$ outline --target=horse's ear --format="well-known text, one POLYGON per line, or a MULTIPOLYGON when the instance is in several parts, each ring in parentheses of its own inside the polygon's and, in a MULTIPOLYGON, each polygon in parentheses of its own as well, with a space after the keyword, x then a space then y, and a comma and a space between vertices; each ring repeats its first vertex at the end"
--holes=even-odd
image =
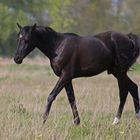
POLYGON ((22 27, 19 23, 16 23, 19 29, 20 29, 21 31, 22 27))
POLYGON ((34 31, 37 25, 36 22, 32 27, 32 31, 34 31))

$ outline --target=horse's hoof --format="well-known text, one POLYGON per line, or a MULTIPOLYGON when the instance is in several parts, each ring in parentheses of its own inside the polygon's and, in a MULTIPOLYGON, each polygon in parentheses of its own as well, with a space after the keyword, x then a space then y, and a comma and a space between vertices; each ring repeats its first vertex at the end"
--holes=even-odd
POLYGON ((79 117, 75 119, 74 122, 75 125, 79 125, 80 123, 80 118, 79 117))
POLYGON ((43 123, 44 125, 47 119, 47 117, 45 113, 43 116, 43 123))
POLYGON ((112 124, 113 125, 115 125, 120 123, 121 119, 117 117, 116 116, 112 124))
POLYGON ((44 118, 43 123, 44 125, 46 121, 46 120, 44 118))
POLYGON ((139 119, 140 119, 140 109, 138 113, 136 113, 136 118, 139 119))

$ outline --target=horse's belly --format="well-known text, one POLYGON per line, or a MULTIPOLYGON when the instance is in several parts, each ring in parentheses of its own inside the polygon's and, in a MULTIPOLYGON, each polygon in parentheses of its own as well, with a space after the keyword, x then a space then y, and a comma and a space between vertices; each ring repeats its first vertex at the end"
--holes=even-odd
POLYGON ((93 76, 101 73, 106 70, 108 70, 111 66, 112 62, 112 58, 109 56, 105 56, 107 57, 103 57, 98 59, 92 59, 89 61, 85 61, 83 64, 82 62, 79 68, 77 68, 77 73, 81 76, 93 76))
POLYGON ((93 76, 98 74, 106 70, 108 70, 112 63, 113 57, 112 59, 112 55, 110 51, 103 42, 102 42, 98 40, 94 40, 89 42, 88 41, 88 45, 87 43, 85 47, 84 44, 85 46, 84 42, 79 48, 78 52, 77 63, 79 68, 78 69, 77 67, 78 71, 77 73, 81 76, 93 76))
POLYGON ((99 74, 108 69, 109 65, 105 64, 107 65, 102 64, 104 65, 97 64, 99 65, 93 65, 85 67, 80 70, 80 72, 82 75, 83 76, 93 76, 99 74))

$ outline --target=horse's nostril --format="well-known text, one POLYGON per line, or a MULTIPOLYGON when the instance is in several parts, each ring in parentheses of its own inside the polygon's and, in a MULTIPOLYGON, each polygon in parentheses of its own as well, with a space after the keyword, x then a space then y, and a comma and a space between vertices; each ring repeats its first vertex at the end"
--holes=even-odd
POLYGON ((20 59, 21 61, 20 57, 17 57, 18 62, 20 59))
POLYGON ((14 61, 17 61, 19 58, 20 57, 14 57, 14 61))

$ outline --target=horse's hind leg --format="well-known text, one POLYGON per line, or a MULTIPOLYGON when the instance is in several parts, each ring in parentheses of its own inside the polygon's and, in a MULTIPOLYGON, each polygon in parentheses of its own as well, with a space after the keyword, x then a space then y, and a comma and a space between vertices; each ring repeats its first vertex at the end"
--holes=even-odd
POLYGON ((120 102, 118 110, 115 118, 113 122, 113 125, 118 124, 120 121, 123 110, 126 100, 128 94, 128 90, 125 82, 125 76, 121 76, 121 78, 117 78, 118 82, 119 92, 120 102))
POLYGON ((122 78, 116 78, 118 79, 119 91, 120 99, 120 103, 117 114, 114 120, 113 124, 116 124, 120 122, 120 120, 124 106, 128 93, 128 90, 133 98, 134 105, 136 114, 136 116, 139 120, 140 118, 140 108, 139 99, 138 90, 138 86, 126 75, 122 75, 124 76, 119 76, 122 78))
POLYGON ((74 123, 77 125, 80 123, 80 119, 78 113, 77 106, 76 108, 76 103, 75 99, 74 92, 72 84, 72 82, 69 82, 65 87, 69 102, 71 106, 73 114, 74 119, 74 123))
POLYGON ((127 81, 128 89, 133 99, 135 109, 136 115, 137 118, 140 119, 140 109, 139 98, 138 91, 138 87, 127 75, 127 81))

